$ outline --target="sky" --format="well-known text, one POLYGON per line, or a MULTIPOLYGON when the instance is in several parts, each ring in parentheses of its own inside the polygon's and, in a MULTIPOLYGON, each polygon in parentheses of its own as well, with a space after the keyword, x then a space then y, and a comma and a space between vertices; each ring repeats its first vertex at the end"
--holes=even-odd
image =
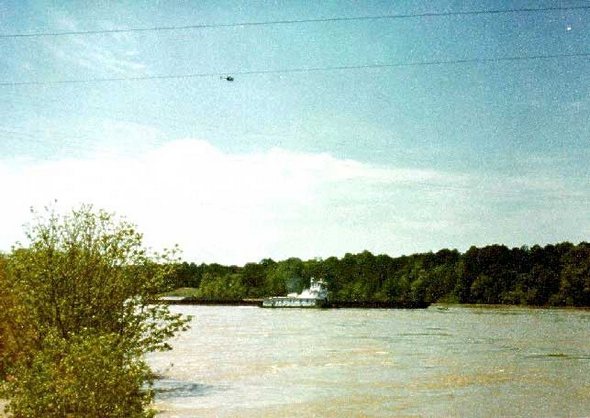
POLYGON ((0 252, 23 240, 23 225, 31 220, 30 207, 41 208, 54 201, 63 212, 85 203, 122 215, 143 231, 146 245, 158 249, 179 244, 185 261, 242 265, 268 258, 324 258, 365 251, 393 256, 498 243, 513 246, 588 241, 590 234, 590 2, 584 1, 220 1, 0 1, 0 252), (455 12, 532 9, 554 10, 469 14, 455 12), (157 30, 115 31, 139 28, 161 28, 157 30), (371 16, 380 19, 347 19, 371 16))

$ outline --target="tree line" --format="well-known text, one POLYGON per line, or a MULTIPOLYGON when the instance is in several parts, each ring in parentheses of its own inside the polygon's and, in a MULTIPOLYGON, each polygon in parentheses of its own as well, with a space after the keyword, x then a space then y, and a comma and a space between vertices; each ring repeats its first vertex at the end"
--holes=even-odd
POLYGON ((235 300, 299 292, 308 285, 310 276, 327 280, 331 299, 342 300, 392 302, 402 303, 415 302, 442 302, 480 304, 508 304, 542 306, 590 306, 590 243, 583 242, 576 245, 565 242, 553 245, 513 248, 502 245, 491 245, 480 248, 473 246, 463 253, 448 249, 393 258, 387 255, 375 255, 368 251, 356 254, 347 254, 341 258, 313 259, 305 261, 295 257, 280 261, 264 259, 258 263, 249 263, 242 266, 227 266, 216 264, 179 263, 167 279, 168 288, 193 288, 191 295, 201 300, 235 300))

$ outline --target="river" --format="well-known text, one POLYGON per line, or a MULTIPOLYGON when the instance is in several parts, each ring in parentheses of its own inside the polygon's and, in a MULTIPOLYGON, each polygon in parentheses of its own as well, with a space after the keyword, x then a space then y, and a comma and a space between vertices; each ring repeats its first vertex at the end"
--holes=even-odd
POLYGON ((192 328, 174 340, 172 352, 150 354, 148 359, 154 370, 164 377, 156 384, 158 417, 313 417, 465 416, 482 417, 511 416, 590 416, 590 310, 535 309, 511 307, 435 306, 422 310, 338 309, 317 310, 208 306, 174 306, 172 310, 193 316, 192 328))

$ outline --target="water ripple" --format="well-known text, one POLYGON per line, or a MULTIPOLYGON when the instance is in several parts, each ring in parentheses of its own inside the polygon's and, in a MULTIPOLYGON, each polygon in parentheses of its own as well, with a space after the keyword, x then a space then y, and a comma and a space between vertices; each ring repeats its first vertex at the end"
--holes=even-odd
POLYGON ((189 382, 171 379, 159 379, 154 382, 154 390, 158 399, 183 398, 205 396, 215 389, 213 386, 194 382, 189 382))
POLYGON ((554 353, 539 353, 531 354, 526 356, 527 358, 540 359, 570 360, 590 360, 590 355, 567 354, 567 353, 556 352, 554 353))

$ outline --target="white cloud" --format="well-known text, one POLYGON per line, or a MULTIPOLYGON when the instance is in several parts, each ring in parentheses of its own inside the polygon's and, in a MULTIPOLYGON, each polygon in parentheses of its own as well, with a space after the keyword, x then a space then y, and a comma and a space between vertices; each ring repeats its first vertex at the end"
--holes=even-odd
MULTIPOLYGON (((43 42, 48 51, 52 53, 57 60, 76 65, 94 73, 109 74, 116 76, 134 76, 144 74, 147 68, 139 59, 139 54, 136 40, 125 33, 114 33, 91 37, 75 37, 67 36, 53 38, 43 42)), ((66 32, 71 31, 82 31, 90 29, 79 27, 78 22, 70 16, 59 13, 53 16, 57 27, 66 32)), ((112 29, 112 24, 108 22, 100 22, 98 29, 112 29)))
POLYGON ((441 176, 435 172, 376 168, 350 160, 339 160, 327 154, 294 153, 279 149, 253 154, 226 154, 204 141, 182 140, 133 156, 100 155, 84 159, 68 159, 9 167, 5 163, 0 173, 9 186, 2 218, 7 238, 15 238, 16 226, 26 221, 28 206, 41 207, 56 198, 64 208, 86 202, 123 214, 139 225, 151 245, 155 247, 179 243, 189 259, 242 263, 270 256, 277 257, 327 255, 327 251, 343 251, 353 243, 340 242, 339 223, 349 224, 351 234, 356 231, 354 218, 370 234, 371 224, 380 220, 363 220, 359 211, 370 214, 365 201, 382 188, 396 184, 403 185, 422 180, 439 181, 441 176), (323 231, 331 231, 332 236, 324 236, 323 231))
MULTIPOLYGON (((12 164, 0 161, 0 177, 4 186, 0 228, 3 232, 0 248, 6 249, 19 237, 20 225, 28 220, 30 206, 41 207, 56 198, 64 208, 86 203, 117 212, 137 224, 145 234, 147 244, 157 249, 179 243, 187 260, 240 264, 268 257, 279 259, 295 256, 305 258, 335 256, 366 249, 394 254, 467 245, 487 240, 504 242, 512 240, 528 243, 526 231, 534 226, 534 214, 503 207, 499 210, 495 206, 497 199, 502 204, 516 192, 539 191, 541 183, 537 179, 532 186, 524 184, 522 179, 503 181, 512 188, 502 195, 499 179, 476 178, 428 170, 379 167, 351 160, 341 160, 326 154, 296 153, 280 149, 248 154, 228 154, 203 141, 188 138, 136 153, 98 154, 93 157, 44 162, 12 164)), ((542 225, 559 215, 554 205, 549 213, 538 208, 542 225)))

